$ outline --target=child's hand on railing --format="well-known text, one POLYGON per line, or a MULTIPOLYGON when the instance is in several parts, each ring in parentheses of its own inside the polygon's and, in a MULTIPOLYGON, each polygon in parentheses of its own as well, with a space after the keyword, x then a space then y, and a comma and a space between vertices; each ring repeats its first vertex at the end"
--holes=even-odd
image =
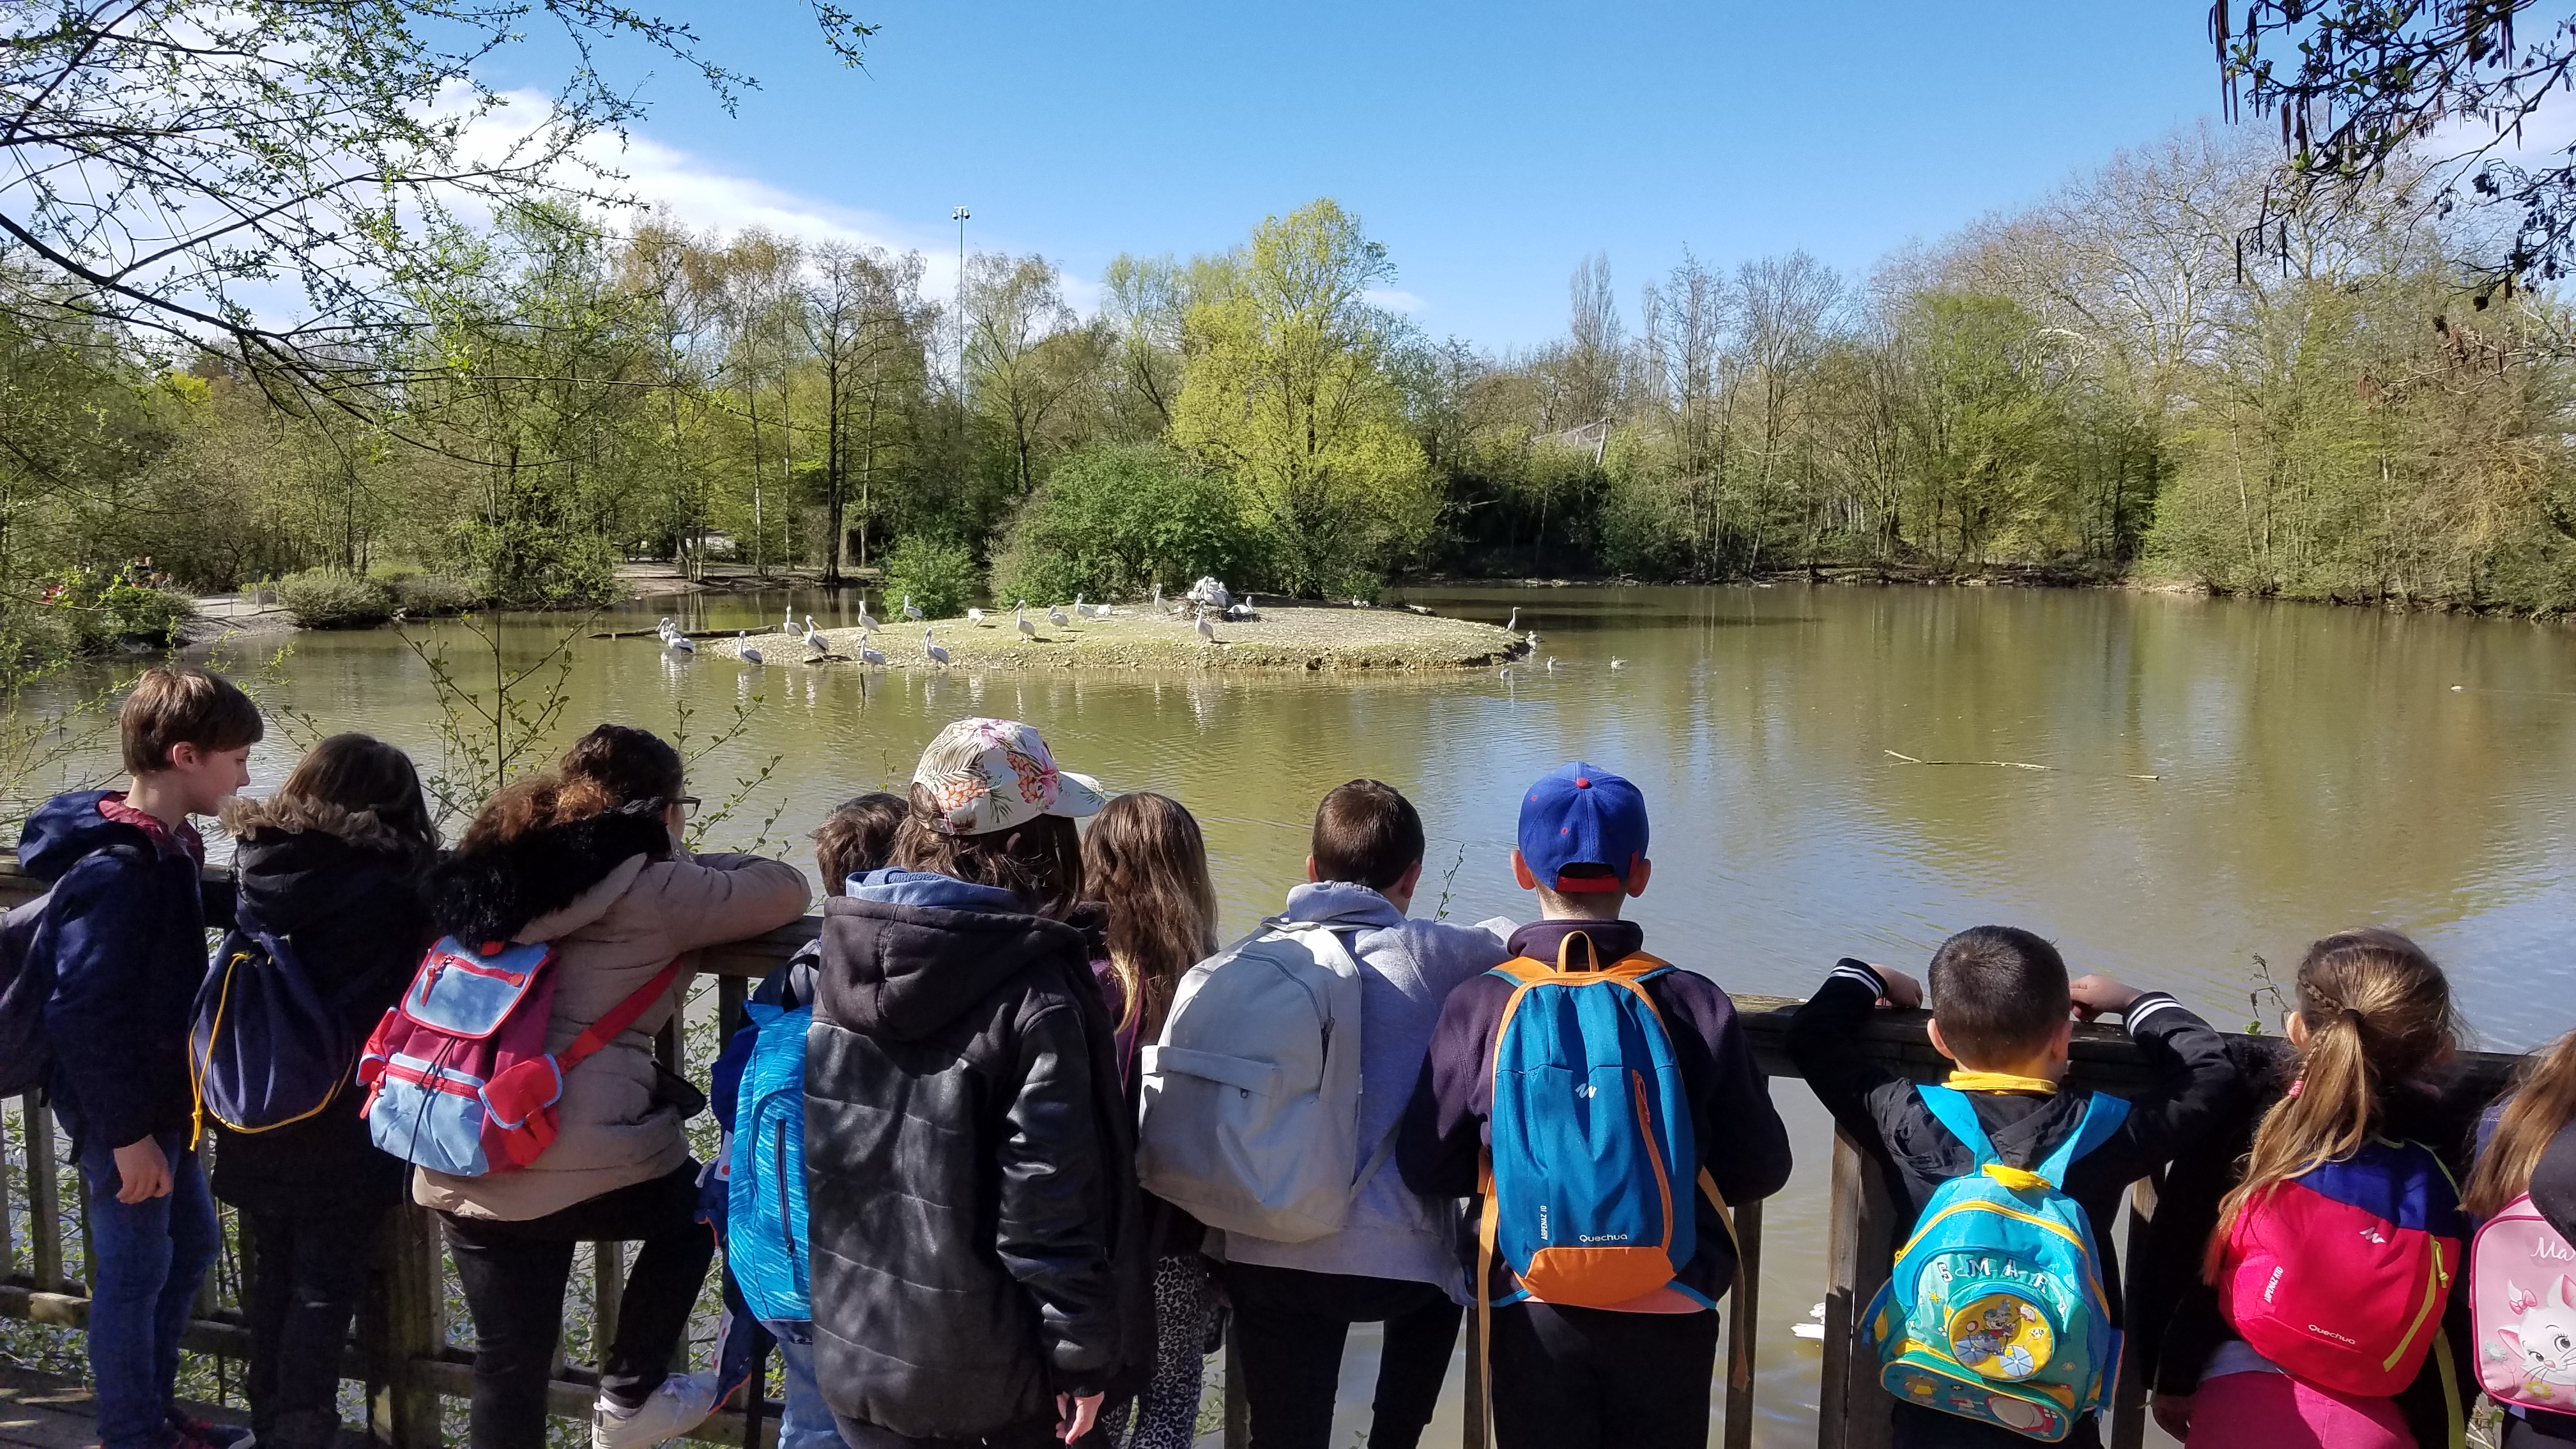
POLYGON ((2145 993, 2129 987, 2106 975, 2086 975, 2071 983, 2069 989, 2075 1011, 2080 1019, 2089 1022, 2104 1014, 2124 1014, 2145 993))
POLYGON ((1893 968, 1872 964, 1871 969, 1877 973, 1884 984, 1884 989, 1878 1004, 1883 1007, 1906 1009, 1920 1009, 1925 1001, 1922 985, 1914 978, 1893 968))

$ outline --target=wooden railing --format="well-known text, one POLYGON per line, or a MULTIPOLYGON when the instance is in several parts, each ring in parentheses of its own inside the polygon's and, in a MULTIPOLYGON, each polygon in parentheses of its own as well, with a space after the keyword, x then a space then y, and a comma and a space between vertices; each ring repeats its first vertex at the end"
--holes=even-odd
MULTIPOLYGON (((397 1215, 344 1372, 368 1386, 368 1431, 402 1449, 441 1445, 441 1403, 471 1393, 470 1352, 450 1344, 443 1247, 432 1213, 407 1203, 397 1215)), ((1861 1332, 1860 1316, 1891 1270, 1897 1217, 1879 1173, 1840 1135, 1833 1140, 1817 1449, 1887 1449, 1892 1399, 1879 1387, 1861 1332)), ((24 1180, 0 1157, 0 1315, 75 1329, 87 1324, 87 1286, 67 1275, 56 1127, 47 1108, 31 1095, 5 1128, 21 1138, 24 1180), (31 1228, 23 1251, 9 1227, 22 1208, 31 1228)), ((808 917, 764 936, 704 951, 699 970, 716 979, 719 1043, 740 1024, 750 987, 817 934, 818 918, 808 917)), ((2123 1031, 2079 1025, 2071 1049, 2071 1083, 2118 1093, 2150 1082, 2141 1057, 2123 1031)), ((1937 1080, 1948 1064, 1929 1044, 1922 1012, 1881 1012, 1860 1033, 1868 1052, 1918 1080, 1937 1080)), ((1735 1211, 1748 1291, 1726 1303, 1728 1352, 1740 1337, 1758 1358, 1764 1204, 1754 1201, 1735 1211)), ((239 1305, 219 1300, 211 1281, 183 1342, 190 1350, 244 1360, 249 1344, 239 1305)), ((1794 1077, 1785 1049, 1789 999, 1741 995, 1735 1000, 1763 1072, 1794 1077)), ((779 1405, 756 1402, 726 1407, 692 1437, 720 1444, 772 1443, 779 1405)), ((592 1255, 592 1343, 611 1343, 621 1281, 620 1244, 599 1244, 592 1255)), ((2143 1442, 2145 1394, 2132 1358, 2106 1424, 2110 1449, 2135 1449, 2143 1442)), ((1754 1440, 1756 1375, 1744 1388, 1728 1387, 1720 1370, 1724 1449, 1748 1449, 1754 1440)), ((597 1366, 566 1363, 549 1388, 553 1413, 587 1419, 594 1397, 597 1366)), ((1469 1342, 1463 1449, 1486 1449, 1479 1352, 1469 1342)), ((1248 1422, 1229 1345, 1223 1422, 1228 1449, 1249 1445, 1248 1422)), ((2141 1182, 2130 1196, 2124 1261, 2132 1258, 2155 1208, 2150 1185, 2141 1182)), ((2474 1082, 2500 1091, 2517 1059, 2481 1054, 2463 1063, 2474 1082)), ((34 897, 38 887, 0 853, 0 909, 34 897)), ((657 1054, 676 1071, 689 1071, 679 1021, 657 1039, 657 1054)), ((75 1219, 86 1210, 86 1193, 76 1187, 75 1219)))

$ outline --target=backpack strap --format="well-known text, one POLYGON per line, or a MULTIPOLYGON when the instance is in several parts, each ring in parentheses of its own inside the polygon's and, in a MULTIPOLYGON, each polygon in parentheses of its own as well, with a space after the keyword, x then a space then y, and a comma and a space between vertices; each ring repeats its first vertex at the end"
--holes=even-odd
POLYGON ((2099 1092, 2090 1093, 2084 1115, 2075 1131, 2034 1169, 2053 1188, 2062 1190, 2068 1172, 2074 1162, 2109 1140, 2123 1124, 2129 1112, 2129 1104, 2125 1099, 2099 1092))
POLYGON ((2000 1160, 1967 1095, 1956 1089, 1940 1085, 1918 1084, 1917 1091, 1923 1104, 1940 1124, 1973 1153, 1980 1168, 2000 1160))
POLYGON ((554 1055, 560 1076, 568 1076, 583 1061, 603 1048, 635 1023, 646 1010, 686 974, 686 957, 675 957, 673 961, 644 986, 632 993, 582 1032, 562 1051, 554 1055))

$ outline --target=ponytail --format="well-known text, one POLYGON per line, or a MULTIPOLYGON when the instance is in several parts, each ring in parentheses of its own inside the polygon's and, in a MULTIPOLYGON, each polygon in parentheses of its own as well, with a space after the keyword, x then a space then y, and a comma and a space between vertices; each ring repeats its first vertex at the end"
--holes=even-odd
POLYGON ((2526 1059, 2517 1086, 2505 1104, 2493 1137, 2479 1156, 2463 1196, 2463 1206, 2476 1217, 2490 1218, 2529 1189, 2530 1178, 2546 1146, 2561 1128, 2576 1117, 2576 1031, 2571 1031, 2545 1050, 2526 1059))
POLYGON ((2394 931, 2374 929, 2336 933, 2311 945, 2297 973, 2298 1016, 2304 1035, 2298 1078, 2287 1095, 2267 1112, 2255 1135, 2239 1185, 2225 1198, 2204 1262, 2204 1276, 2215 1285, 2224 1246, 2240 1213, 2282 1183, 2360 1150, 2385 1115, 2386 1093, 2445 1056, 2457 1040, 2450 995, 2442 970, 2414 942, 2394 931))

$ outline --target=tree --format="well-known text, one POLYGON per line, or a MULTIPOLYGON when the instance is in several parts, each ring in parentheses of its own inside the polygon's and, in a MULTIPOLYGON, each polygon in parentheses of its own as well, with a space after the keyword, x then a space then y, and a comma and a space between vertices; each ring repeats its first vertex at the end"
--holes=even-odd
POLYGON ((817 250, 802 310, 806 339, 821 377, 826 424, 824 582, 840 583, 854 475, 860 535, 859 565, 865 565, 881 457, 901 435, 912 413, 902 402, 926 384, 929 345, 936 323, 936 308, 919 296, 924 263, 917 252, 896 259, 882 250, 829 242, 817 250))
MULTIPOLYGON (((11 304, 227 351, 258 375, 284 374, 334 394, 372 388, 381 374, 350 362, 395 334, 430 325, 415 300, 444 263, 444 235, 462 207, 500 213, 567 188, 603 200, 615 197, 618 177, 583 158, 585 142, 622 132, 642 113, 633 88, 601 62, 611 49, 638 44, 698 74, 727 106, 752 80, 716 63, 687 25, 603 0, 389 0, 357 7, 320 0, 131 0, 117 4, 12 5, 0 31, 0 235, 49 285, 12 294, 11 304), (525 91, 506 94, 485 77, 530 36, 531 16, 547 21, 570 60, 565 78, 521 125, 525 91)), ((810 0, 827 44, 853 65, 871 28, 828 0, 810 0)))
POLYGON ((1374 587, 1373 570, 1422 541, 1436 521, 1439 497, 1420 447, 1404 426, 1400 396, 1386 369, 1399 323, 1369 300, 1368 290, 1394 276, 1383 246, 1367 237, 1358 220, 1326 198, 1260 224, 1242 258, 1230 293, 1197 303, 1189 314, 1190 367, 1173 417, 1172 438, 1233 478, 1248 518, 1274 539, 1281 582, 1299 594, 1374 587))
POLYGON ((1105 341, 1081 328, 1063 300, 1059 275, 1041 256, 1015 258, 980 253, 969 260, 963 298, 967 323, 966 372, 969 394, 977 410, 1002 433, 1010 455, 1013 481, 1023 499, 1035 491, 1038 479, 1035 458, 1047 425, 1057 408, 1096 371, 1105 341))

